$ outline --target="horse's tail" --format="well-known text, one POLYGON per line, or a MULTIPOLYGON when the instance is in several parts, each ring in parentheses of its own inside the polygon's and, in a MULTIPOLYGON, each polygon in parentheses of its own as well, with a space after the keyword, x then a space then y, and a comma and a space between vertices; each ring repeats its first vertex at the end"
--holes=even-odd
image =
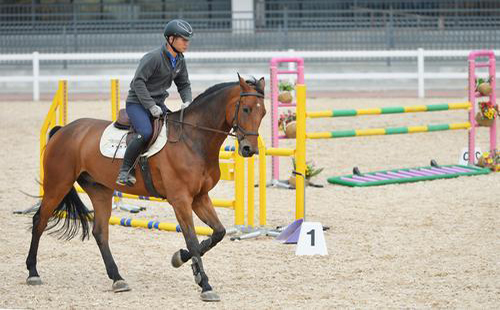
MULTIPOLYGON (((82 241, 89 238, 90 227, 89 222, 93 220, 92 213, 87 208, 79 196, 74 186, 73 186, 54 211, 46 230, 54 230, 49 233, 56 234, 61 239, 69 240, 75 237, 82 228, 82 241), (61 222, 62 222, 62 227, 57 227, 61 222)), ((54 126, 49 133, 49 139, 60 129, 63 127, 59 126, 54 126)), ((37 212, 39 215, 40 209, 37 212)))
POLYGON ((61 130, 62 126, 54 126, 49 132, 49 140, 60 128, 61 130))
POLYGON ((62 221, 62 225, 56 229, 50 232, 50 234, 56 234, 61 239, 69 240, 75 237, 81 228, 82 232, 81 236, 83 241, 89 238, 90 226, 89 222, 93 220, 92 212, 90 212, 80 198, 74 186, 72 187, 67 195, 63 199, 54 211, 46 230, 50 230, 56 228, 62 221))

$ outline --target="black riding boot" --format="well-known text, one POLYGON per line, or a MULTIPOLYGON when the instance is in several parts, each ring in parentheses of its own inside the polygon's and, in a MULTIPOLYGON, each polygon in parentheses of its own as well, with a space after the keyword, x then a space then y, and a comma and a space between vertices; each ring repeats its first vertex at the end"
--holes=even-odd
POLYGON ((133 165, 143 149, 145 142, 146 142, 142 135, 138 134, 134 134, 126 149, 122 165, 120 169, 116 183, 122 185, 133 186, 136 182, 135 173, 133 165))

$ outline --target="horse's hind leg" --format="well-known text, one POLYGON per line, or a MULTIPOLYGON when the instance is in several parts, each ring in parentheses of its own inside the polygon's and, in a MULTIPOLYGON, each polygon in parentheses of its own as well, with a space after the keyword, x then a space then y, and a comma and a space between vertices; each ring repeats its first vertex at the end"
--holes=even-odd
MULTIPOLYGON (((213 230, 213 234, 209 237, 200 243, 200 255, 202 256, 220 242, 225 235, 226 231, 219 219, 216 213, 212 203, 207 193, 195 197, 193 201, 193 210, 199 218, 213 230)), ((176 269, 193 257, 190 252, 184 249, 182 249, 173 254, 171 262, 176 269)))
POLYGON ((219 297, 212 289, 212 288, 208 282, 208 278, 204 270, 201 257, 201 248, 196 235, 193 221, 191 201, 186 197, 186 199, 174 201, 170 201, 174 208, 175 213, 185 239, 188 251, 192 256, 192 268, 196 283, 202 288, 201 299, 204 301, 220 301, 219 297))
POLYGON ((54 211, 71 188, 74 180, 57 180, 51 183, 47 176, 47 172, 44 182, 44 194, 39 209, 33 217, 32 237, 29 252, 26 263, 29 274, 27 281, 27 285, 38 285, 42 283, 36 267, 37 263, 37 255, 40 239, 47 225, 48 221, 53 214, 54 211), (50 183, 50 187, 46 185, 50 183))
POLYGON ((128 285, 120 275, 116 264, 111 253, 109 245, 109 220, 111 215, 113 190, 92 181, 87 173, 87 175, 82 175, 86 178, 79 178, 79 183, 89 196, 94 208, 94 224, 92 233, 96 241, 102 256, 108 276, 113 282, 112 288, 115 293, 118 292, 129 291, 130 289, 128 285))

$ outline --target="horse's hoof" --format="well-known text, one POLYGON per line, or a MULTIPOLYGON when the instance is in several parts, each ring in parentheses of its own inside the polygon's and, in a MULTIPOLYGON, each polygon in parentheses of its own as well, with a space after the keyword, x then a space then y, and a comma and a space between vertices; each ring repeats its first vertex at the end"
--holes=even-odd
POLYGON ((184 263, 181 258, 181 255, 180 250, 176 252, 172 255, 171 263, 174 268, 178 268, 182 266, 184 263))
POLYGON ((117 293, 122 292, 129 291, 131 290, 127 283, 123 280, 119 280, 115 282, 114 282, 112 286, 113 290, 113 292, 117 293))
POLYGON ((38 276, 34 276, 32 277, 28 277, 26 281, 28 285, 41 285, 42 283, 41 278, 38 276))
POLYGON ((206 291, 201 293, 200 297, 202 301, 211 302, 216 302, 220 301, 220 296, 219 298, 218 294, 211 290, 210 291, 206 291))

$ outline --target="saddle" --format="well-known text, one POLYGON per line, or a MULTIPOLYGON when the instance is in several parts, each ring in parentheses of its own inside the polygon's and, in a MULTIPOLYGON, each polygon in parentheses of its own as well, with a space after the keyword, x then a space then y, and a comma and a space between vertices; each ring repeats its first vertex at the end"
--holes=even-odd
MULTIPOLYGON (((127 145, 131 138, 131 133, 135 133, 135 129, 131 125, 130 120, 126 111, 126 109, 120 109, 119 111, 117 120, 112 124, 117 128, 121 130, 127 130, 129 131, 127 135, 126 140, 127 145)), ((167 115, 163 115, 159 118, 154 118, 152 125, 153 129, 153 133, 144 150, 147 151, 151 145, 153 145, 159 135, 162 128, 163 123, 166 123, 167 115)))

